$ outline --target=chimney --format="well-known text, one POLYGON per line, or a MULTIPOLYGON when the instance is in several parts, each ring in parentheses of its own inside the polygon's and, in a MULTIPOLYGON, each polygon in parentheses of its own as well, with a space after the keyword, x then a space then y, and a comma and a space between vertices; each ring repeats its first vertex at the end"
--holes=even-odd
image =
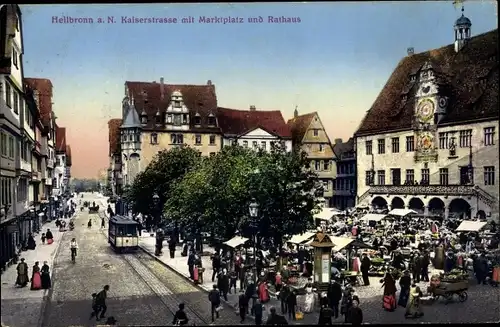
POLYGON ((165 99, 164 98, 164 79, 162 76, 160 79, 160 92, 161 100, 165 99))
POLYGON ((256 111, 256 109, 255 105, 250 105, 250 109, 248 110, 252 111, 256 111))
POLYGON ((343 143, 343 142, 342 138, 338 138, 334 140, 335 144, 339 144, 343 143))
POLYGON ((414 54, 414 49, 413 47, 409 47, 408 49, 407 47, 407 55, 410 56, 414 54))
POLYGON ((212 85, 212 81, 210 80, 208 80, 207 83, 207 85, 211 86, 212 85))

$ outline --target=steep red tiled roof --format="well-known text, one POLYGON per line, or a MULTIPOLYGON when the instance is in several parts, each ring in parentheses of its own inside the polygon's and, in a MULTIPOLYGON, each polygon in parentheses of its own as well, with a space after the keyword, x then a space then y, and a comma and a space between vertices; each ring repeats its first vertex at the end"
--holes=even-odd
POLYGON ((64 127, 60 127, 56 125, 56 152, 60 153, 64 153, 66 150, 66 128, 64 127))
POLYGON ((24 82, 27 86, 33 90, 38 92, 38 106, 40 114, 40 118, 42 122, 46 127, 50 126, 50 119, 52 111, 52 107, 53 85, 49 79, 39 78, 24 78, 24 82))
POLYGON ((253 111, 249 110, 240 110, 224 108, 219 107, 217 117, 219 125, 223 134, 228 135, 243 135, 257 128, 261 128, 266 131, 282 138, 291 138, 291 132, 280 111, 271 111, 257 110, 253 111))
MULTIPOLYGON (((125 83, 129 93, 135 99, 135 106, 139 116, 144 109, 148 117, 147 129, 156 129, 163 130, 164 126, 156 126, 155 120, 155 116, 158 111, 163 115, 170 103, 171 94, 176 90, 181 92, 184 103, 191 113, 200 115, 201 119, 201 127, 197 127, 196 130, 200 131, 204 129, 214 130, 215 128, 210 128, 207 123, 209 114, 217 115, 217 99, 215 91, 215 85, 210 83, 206 85, 183 85, 163 84, 164 93, 162 99, 161 92, 161 83, 141 82, 128 81, 125 83)), ((194 125, 194 120, 191 118, 191 125, 194 125)))
POLYGON ((300 143, 303 139, 312 120, 317 114, 317 112, 313 112, 308 114, 300 115, 289 120, 288 120, 287 124, 290 128, 292 133, 293 139, 295 143, 300 143))
POLYGON ((456 53, 453 44, 437 49, 405 57, 401 60, 363 120, 355 135, 361 135, 401 129, 411 129, 414 118, 415 95, 417 87, 410 82, 410 75, 418 72, 426 62, 430 62, 435 70, 435 74, 440 91, 445 96, 449 97, 446 116, 441 123, 456 123, 487 118, 499 118, 499 105, 498 101, 499 91, 498 38, 498 30, 494 30, 471 38, 463 49, 456 53), (404 102, 403 96, 407 96, 404 102))
POLYGON ((72 162, 71 149, 70 145, 66 145, 66 166, 72 166, 72 162))
POLYGON ((116 153, 119 152, 120 146, 120 127, 122 124, 122 119, 112 119, 108 121, 109 140, 108 138, 109 144, 109 155, 111 156, 116 153))

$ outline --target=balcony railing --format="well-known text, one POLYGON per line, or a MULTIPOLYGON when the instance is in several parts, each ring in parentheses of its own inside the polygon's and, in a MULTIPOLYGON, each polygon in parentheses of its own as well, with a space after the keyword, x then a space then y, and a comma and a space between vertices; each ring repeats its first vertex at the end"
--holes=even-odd
POLYGON ((369 193, 372 194, 395 194, 418 195, 474 195, 474 185, 374 185, 370 186, 369 193))

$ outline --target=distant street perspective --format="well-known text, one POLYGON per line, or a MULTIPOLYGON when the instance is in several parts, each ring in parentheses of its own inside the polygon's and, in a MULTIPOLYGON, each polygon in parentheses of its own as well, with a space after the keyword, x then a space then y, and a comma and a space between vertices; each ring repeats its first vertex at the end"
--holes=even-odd
POLYGON ((0 247, 1 327, 125 326, 352 325, 500 323, 500 206, 498 16, 493 18, 496 2, 458 1, 290 4, 208 4, 203 7, 159 4, 106 6, 87 4, 60 6, 0 4, 0 247))

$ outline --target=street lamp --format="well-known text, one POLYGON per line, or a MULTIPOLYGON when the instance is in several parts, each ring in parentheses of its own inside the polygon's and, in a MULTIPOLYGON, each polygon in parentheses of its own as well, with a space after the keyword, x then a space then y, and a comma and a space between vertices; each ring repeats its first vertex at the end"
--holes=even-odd
POLYGON ((258 215, 259 207, 258 203, 254 200, 253 199, 249 206, 249 211, 251 219, 252 217, 251 225, 253 232, 253 249, 254 259, 253 257, 254 281, 258 280, 257 279, 256 273, 257 251, 257 242, 258 224, 257 219, 258 215))

